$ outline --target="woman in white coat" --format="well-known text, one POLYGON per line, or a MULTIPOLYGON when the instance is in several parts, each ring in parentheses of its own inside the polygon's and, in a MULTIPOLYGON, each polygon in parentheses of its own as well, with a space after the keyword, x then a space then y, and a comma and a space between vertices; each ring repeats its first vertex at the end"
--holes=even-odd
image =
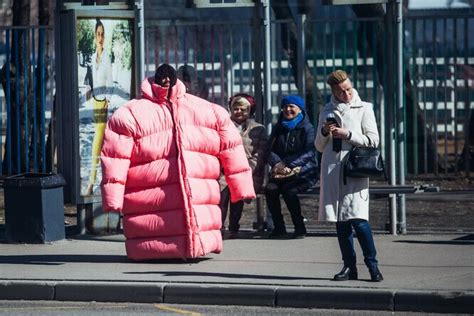
POLYGON ((327 83, 331 86, 332 96, 331 100, 322 110, 319 117, 319 125, 315 142, 316 149, 322 153, 320 185, 319 221, 336 222, 337 235, 344 265, 343 270, 334 276, 334 281, 357 280, 358 276, 356 265, 356 256, 353 244, 353 228, 362 249, 365 263, 369 270, 372 281, 377 282, 382 281, 383 277, 378 268, 375 246, 370 225, 368 221, 369 215, 369 178, 348 178, 345 185, 343 179, 343 167, 346 156, 353 146, 364 147, 377 147, 379 143, 379 136, 372 105, 361 100, 356 90, 352 88, 352 84, 346 72, 340 70, 336 70, 328 76, 327 83))

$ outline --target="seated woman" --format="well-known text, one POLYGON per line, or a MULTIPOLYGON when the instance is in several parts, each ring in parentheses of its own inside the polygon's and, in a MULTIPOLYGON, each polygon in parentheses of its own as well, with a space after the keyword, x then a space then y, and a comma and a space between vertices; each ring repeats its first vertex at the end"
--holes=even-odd
MULTIPOLYGON (((256 101, 252 96, 244 93, 238 93, 230 98, 229 103, 230 116, 232 121, 239 131, 241 136, 247 159, 252 170, 253 181, 255 192, 260 193, 262 188, 268 152, 268 139, 265 127, 255 121, 254 116, 256 109, 256 101)), ((241 218, 244 205, 244 201, 239 201, 234 203, 230 203, 229 228, 231 233, 230 238, 236 237, 240 227, 239 222, 241 218)), ((220 205, 222 213, 222 231, 224 231, 224 226, 229 207, 230 195, 225 179, 221 177, 221 186, 225 188, 221 192, 221 201, 220 205)))
POLYGON ((270 138, 270 153, 268 162, 271 168, 271 177, 265 189, 265 195, 268 207, 272 216, 274 228, 269 238, 278 238, 286 235, 286 229, 281 209, 280 196, 281 194, 289 210, 295 229, 292 238, 303 238, 307 235, 298 195, 313 186, 317 178, 317 166, 314 147, 315 131, 305 111, 304 99, 296 95, 290 95, 283 98, 281 102, 281 112, 278 122, 273 126, 270 138))

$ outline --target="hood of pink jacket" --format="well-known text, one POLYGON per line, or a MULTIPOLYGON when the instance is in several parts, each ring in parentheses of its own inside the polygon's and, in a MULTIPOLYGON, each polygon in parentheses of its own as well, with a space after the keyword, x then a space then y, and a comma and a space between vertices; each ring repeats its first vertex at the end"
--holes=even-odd
MULTIPOLYGON (((169 88, 164 88, 154 82, 154 77, 149 77, 142 81, 141 88, 141 92, 143 97, 148 99, 158 104, 162 104, 166 101, 169 92, 169 88)), ((182 98, 186 92, 186 88, 184 84, 178 79, 175 85, 171 89, 170 98, 171 102, 175 102, 178 98, 182 98)))

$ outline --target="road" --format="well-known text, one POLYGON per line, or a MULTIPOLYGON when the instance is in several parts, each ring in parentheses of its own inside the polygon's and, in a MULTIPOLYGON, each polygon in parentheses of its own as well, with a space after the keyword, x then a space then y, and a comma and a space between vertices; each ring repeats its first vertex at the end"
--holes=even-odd
POLYGON ((154 315, 187 315, 191 316, 208 315, 248 316, 252 315, 261 316, 265 315, 280 316, 286 315, 299 316, 312 315, 343 316, 378 316, 401 315, 413 316, 422 315, 456 315, 454 314, 440 314, 418 313, 379 311, 330 310, 328 309, 314 309, 263 307, 231 306, 187 305, 161 304, 112 303, 102 303, 92 302, 88 303, 76 302, 36 301, 0 301, 0 315, 18 316, 35 315, 33 316, 42 315, 84 316, 97 315, 129 315, 136 314, 141 316, 154 315))

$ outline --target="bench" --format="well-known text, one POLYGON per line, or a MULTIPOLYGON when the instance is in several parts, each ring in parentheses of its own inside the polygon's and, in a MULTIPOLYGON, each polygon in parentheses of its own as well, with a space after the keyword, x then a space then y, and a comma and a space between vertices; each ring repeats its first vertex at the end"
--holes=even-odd
MULTIPOLYGON (((372 199, 388 198, 392 194, 397 196, 407 194, 432 193, 441 192, 438 186, 422 184, 418 185, 369 185, 369 193, 372 199)), ((253 228, 257 230, 263 230, 265 224, 264 218, 265 202, 265 198, 264 194, 258 194, 256 202, 256 222, 254 222, 253 228)), ((310 197, 319 196, 320 190, 319 184, 299 195, 301 197, 310 197)), ((394 225, 392 216, 390 218, 392 230, 395 225, 394 225)), ((396 233, 391 230, 392 235, 396 233)))

